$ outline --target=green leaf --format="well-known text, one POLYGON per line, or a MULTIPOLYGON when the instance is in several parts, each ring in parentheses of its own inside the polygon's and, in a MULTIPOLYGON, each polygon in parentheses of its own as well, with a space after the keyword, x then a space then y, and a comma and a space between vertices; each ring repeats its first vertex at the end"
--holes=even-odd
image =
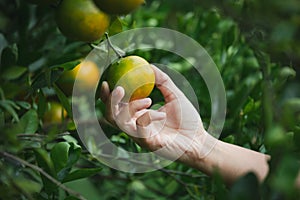
POLYGON ((69 173, 74 164, 77 162, 80 157, 81 153, 81 148, 80 146, 73 143, 61 142, 59 143, 58 143, 52 148, 51 153, 51 157, 52 161, 54 164, 56 173, 57 173, 58 180, 62 181, 69 173))
POLYGON ((61 137, 66 141, 70 143, 74 143, 77 144, 78 142, 73 136, 69 135, 65 135, 61 137))
POLYGON ((17 79, 23 75, 27 70, 27 68, 25 67, 17 66, 13 66, 11 67, 5 68, 7 69, 3 72, 2 77, 6 80, 13 80, 17 79))
POLYGON ((15 103, 19 106, 23 108, 28 110, 29 109, 31 108, 31 104, 25 101, 16 101, 15 103))
POLYGON ((19 108, 13 101, 7 100, 0 100, 0 108, 2 107, 4 111, 7 111, 14 119, 14 120, 18 122, 19 121, 19 117, 16 111, 15 112, 16 107, 17 109, 19 108))
POLYGON ((70 117, 72 117, 72 114, 71 105, 67 97, 59 88, 56 84, 54 84, 54 88, 57 95, 62 105, 65 109, 70 117))
MULTIPOLYGON (((223 45, 225 49, 229 48, 229 46, 233 45, 233 44, 236 40, 238 36, 238 34, 237 27, 234 25, 230 25, 230 28, 229 26, 227 31, 226 29, 226 31, 222 36, 222 45, 223 45)), ((230 24, 225 24, 228 25, 230 24)))
POLYGON ((38 116, 36 110, 30 109, 32 110, 27 111, 21 118, 19 123, 20 123, 23 128, 24 131, 22 132, 25 133, 32 134, 36 132, 38 128, 38 116))
POLYGON ((86 199, 91 200, 95 200, 102 199, 99 193, 99 189, 88 179, 87 178, 85 179, 80 179, 70 182, 64 184, 67 186, 67 187, 76 191, 86 198, 86 199))
POLYGON ((111 135, 113 136, 109 139, 113 142, 115 142, 121 144, 125 144, 126 142, 126 141, 122 136, 118 135, 111 135))
POLYGON ((123 31, 123 25, 121 20, 118 16, 111 24, 108 31, 110 35, 110 36, 114 35, 123 31))
POLYGON ((282 67, 284 68, 280 69, 280 74, 279 72, 280 77, 284 79, 290 77, 294 77, 296 76, 296 72, 293 68, 289 67, 282 67))
MULTIPOLYGON (((49 156, 48 152, 43 149, 34 149, 34 151, 36 159, 38 166, 51 176, 54 178, 56 178, 56 174, 54 168, 53 163, 49 156)), ((45 176, 41 174, 41 177, 43 182, 44 188, 47 193, 52 193, 57 190, 57 186, 46 177, 45 176)))
POLYGON ((16 185, 24 191, 28 192, 29 193, 36 193, 40 191, 41 189, 41 185, 38 183, 29 179, 21 178, 17 178, 19 179, 15 179, 14 182, 16 185))
POLYGON ((247 200, 260 199, 259 184, 257 177, 253 173, 249 173, 237 180, 232 187, 229 195, 229 199, 232 200, 241 200, 239 199, 247 200))
POLYGON ((167 195, 171 195, 175 193, 178 189, 179 188, 179 184, 174 180, 173 180, 169 182, 168 182, 165 187, 165 192, 167 195))
POLYGON ((55 170, 57 173, 66 166, 66 165, 68 161, 68 156, 69 152, 70 144, 66 142, 60 142, 56 144, 55 144, 51 150, 50 154, 52 162, 53 162, 55 170))
POLYGON ((101 168, 90 168, 86 169, 79 169, 72 172, 65 178, 64 178, 62 182, 64 182, 62 183, 68 182, 79 179, 86 178, 92 176, 96 174, 103 169, 101 168))
POLYGON ((295 127, 294 134, 294 139, 295 147, 298 148, 298 152, 300 152, 300 126, 299 125, 295 127))
POLYGON ((80 64, 80 61, 78 60, 74 60, 76 61, 72 61, 57 65, 52 66, 51 69, 61 69, 61 68, 65 70, 63 71, 68 71, 73 69, 74 68, 79 64, 80 64))
POLYGON ((300 98, 292 98, 287 100, 283 103, 282 110, 283 110, 282 113, 281 119, 283 123, 286 127, 288 129, 293 129, 294 127, 295 126, 300 124, 300 98))
POLYGON ((274 151, 279 150, 277 151, 281 151, 282 148, 286 147, 288 140, 285 130, 281 127, 279 126, 275 126, 268 130, 266 135, 265 138, 265 143, 268 148, 273 150, 274 151))
MULTIPOLYGON (((300 164, 295 156, 287 155, 285 155, 282 159, 275 171, 272 175, 271 178, 271 185, 277 189, 277 190, 282 192, 287 196, 293 197, 292 196, 296 194, 294 193, 296 192, 294 187, 292 187, 294 184, 299 171, 300 164)), ((289 199, 291 198, 286 198, 289 199)))
POLYGON ((0 110, 0 127, 3 127, 5 123, 5 119, 4 112, 0 110))
POLYGON ((45 77, 45 80, 48 88, 50 88, 52 84, 51 80, 52 74, 52 73, 51 69, 47 68, 44 73, 45 77))
POLYGON ((39 118, 42 118, 43 117, 45 112, 46 112, 47 105, 46 98, 43 92, 42 91, 41 89, 38 93, 38 97, 39 101, 38 102, 38 106, 37 110, 39 118))
POLYGON ((35 91, 42 88, 47 87, 48 87, 50 83, 50 86, 59 78, 62 73, 62 70, 52 70, 51 73, 50 78, 48 77, 47 79, 47 75, 44 73, 39 74, 34 80, 31 86, 34 91, 35 91), (49 82, 46 81, 48 80, 49 82))
POLYGON ((217 200, 218 199, 227 200, 228 198, 228 193, 229 193, 227 188, 226 187, 225 182, 223 178, 218 172, 219 171, 215 171, 213 177, 213 186, 212 191, 214 194, 217 200))
POLYGON ((255 108, 255 103, 253 99, 251 98, 250 98, 248 103, 246 104, 244 108, 243 113, 246 114, 254 110, 255 108))
POLYGON ((15 64, 16 64, 16 63, 18 59, 18 48, 16 44, 14 44, 12 45, 7 47, 2 51, 1 58, 1 65, 7 67, 11 66, 15 64))
POLYGON ((67 167, 71 167, 72 166, 77 162, 81 155, 81 146, 78 145, 74 143, 69 143, 71 146, 69 150, 69 157, 67 165, 67 167))
POLYGON ((65 200, 80 200, 76 197, 73 196, 69 196, 64 199, 65 200))

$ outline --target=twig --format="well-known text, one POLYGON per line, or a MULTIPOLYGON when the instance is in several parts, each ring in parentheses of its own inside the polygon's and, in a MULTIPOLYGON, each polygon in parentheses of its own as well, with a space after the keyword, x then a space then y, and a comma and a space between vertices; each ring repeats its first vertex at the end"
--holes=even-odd
POLYGON ((178 178, 173 174, 172 174, 168 171, 163 168, 159 169, 158 170, 162 172, 163 172, 171 177, 178 183, 182 185, 187 188, 188 186, 189 188, 189 185, 178 178))
POLYGON ((183 176, 187 176, 193 178, 201 178, 206 177, 208 176, 203 174, 199 175, 189 174, 189 173, 178 171, 166 169, 163 169, 167 172, 173 174, 175 174, 183 176))
POLYGON ((45 135, 44 135, 36 133, 32 134, 21 133, 16 135, 18 136, 16 137, 38 137, 43 138, 47 136, 45 135))
POLYGON ((20 158, 6 152, 0 152, 0 154, 4 156, 5 157, 9 158, 18 162, 38 172, 44 176, 56 185, 65 191, 69 194, 76 197, 81 200, 88 200, 85 198, 80 194, 72 190, 64 185, 60 182, 55 179, 47 173, 42 169, 41 168, 26 161, 20 158))
MULTIPOLYGON (((203 177, 201 176, 193 176, 186 173, 172 170, 169 170, 164 168, 160 168, 154 165, 147 163, 134 160, 131 160, 127 158, 119 157, 115 157, 111 155, 107 154, 100 154, 100 156, 107 158, 109 158, 124 161, 130 162, 136 164, 142 165, 155 168, 156 169, 168 175, 174 179, 177 182, 187 188, 192 186, 188 184, 177 178, 174 174, 188 176, 194 178, 203 177)), ((194 184, 193 186, 195 186, 194 184)), ((199 187, 198 185, 197 187, 199 187)))
POLYGON ((71 133, 67 131, 62 133, 57 134, 57 137, 61 137, 71 135, 71 133))
POLYGON ((26 198, 30 200, 34 200, 32 196, 29 194, 27 193, 29 192, 25 191, 16 184, 14 180, 5 169, 5 167, 4 167, 2 162, 0 160, 0 168, 3 173, 4 177, 6 177, 9 182, 13 188, 14 188, 19 192, 23 194, 26 198))
POLYGON ((113 50, 119 58, 120 58, 124 57, 117 51, 113 45, 110 40, 107 32, 105 32, 105 36, 107 40, 108 44, 109 47, 113 49, 113 50))
POLYGON ((40 142, 41 144, 44 140, 42 138, 32 137, 21 137, 18 139, 25 141, 40 142))

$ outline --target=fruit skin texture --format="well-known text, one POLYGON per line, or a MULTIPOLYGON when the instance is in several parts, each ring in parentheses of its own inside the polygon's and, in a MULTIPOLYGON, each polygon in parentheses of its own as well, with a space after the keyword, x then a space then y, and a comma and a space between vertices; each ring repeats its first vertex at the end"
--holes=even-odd
POLYGON ((88 42, 92 42, 101 38, 109 26, 110 22, 109 16, 98 9, 95 5, 92 0, 63 0, 56 10, 56 22, 59 29, 65 36, 76 40, 88 42))
POLYGON ((87 60, 83 61, 74 68, 71 70, 63 72, 63 73, 58 80, 57 83, 60 88, 66 95, 70 96, 72 93, 75 80, 80 82, 79 83, 77 89, 79 89, 82 91, 88 91, 94 89, 98 84, 98 82, 100 78, 100 70, 97 65, 97 64, 91 61, 87 60))
POLYGON ((45 113, 44 116, 43 121, 44 119, 44 123, 49 124, 57 124, 62 122, 63 117, 66 117, 67 115, 67 113, 65 109, 63 109, 62 105, 60 103, 56 102, 52 102, 48 103, 48 108, 45 113))
POLYGON ((144 59, 138 56, 128 56, 123 58, 122 58, 116 62, 109 66, 106 77, 108 83, 111 90, 118 86, 122 86, 125 91, 125 96, 123 100, 125 102, 148 97, 153 90, 155 83, 155 75, 153 70, 150 64, 144 59))
POLYGON ((137 8, 144 3, 145 3, 145 0, 94 0, 95 4, 103 11, 109 14, 116 15, 124 15, 128 14, 137 8))

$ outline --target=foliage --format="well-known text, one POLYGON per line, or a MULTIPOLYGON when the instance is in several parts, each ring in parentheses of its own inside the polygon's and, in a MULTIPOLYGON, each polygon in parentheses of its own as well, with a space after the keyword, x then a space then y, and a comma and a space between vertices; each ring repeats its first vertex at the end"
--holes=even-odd
MULTIPOLYGON (((71 69, 92 50, 92 44, 68 39, 59 32, 55 23, 55 6, 42 6, 32 5, 23 0, 2 0, 0 4, 0 50, 1 54, 0 77, 0 193, 1 199, 174 199, 297 199, 300 194, 292 185, 299 170, 300 140, 300 106, 299 79, 296 75, 296 65, 300 63, 299 42, 296 37, 299 25, 299 6, 295 0, 267 2, 252 0, 220 2, 216 0, 205 4, 198 1, 189 4, 184 1, 166 1, 148 0, 146 5, 127 15, 115 19, 108 30, 111 35, 131 28, 150 26, 165 27, 177 30, 195 39, 207 50, 217 64, 225 85, 228 103, 225 127, 220 139, 238 145, 271 155, 270 172, 264 183, 260 185, 254 174, 248 174, 241 178, 229 188, 218 175, 209 177, 194 169, 179 163, 173 163, 167 167, 158 171, 140 174, 123 173, 109 168, 92 157, 80 142, 72 117, 70 97, 61 91, 57 83, 63 72, 71 69), (48 103, 58 101, 68 113, 61 123, 49 125, 43 121, 48 103), (274 13, 286 16, 279 19, 274 13)), ((183 74, 194 88, 201 108, 201 115, 206 126, 209 124, 211 103, 206 86, 202 79, 194 75, 194 70, 183 59, 166 52, 158 51, 144 52, 136 51, 135 53, 154 63, 163 63, 183 74)), ((143 150, 131 141, 127 135, 103 123, 103 128, 109 133, 110 140, 127 150, 139 152, 143 150)), ((97 108, 99 112, 99 121, 103 122, 103 103, 97 99, 97 108)), ((162 100, 159 92, 155 91, 150 95, 157 103, 162 100)))

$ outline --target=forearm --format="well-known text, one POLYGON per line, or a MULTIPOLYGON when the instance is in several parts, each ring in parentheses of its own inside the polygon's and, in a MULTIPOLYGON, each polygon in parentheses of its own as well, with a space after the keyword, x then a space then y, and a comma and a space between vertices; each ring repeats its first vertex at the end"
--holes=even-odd
MULTIPOLYGON (((254 151, 235 145, 223 142, 216 139, 214 148, 211 151, 205 158, 198 158, 196 153, 192 160, 189 164, 209 175, 211 175, 217 170, 226 182, 229 184, 233 183, 235 180, 249 172, 254 172, 261 182, 266 176, 268 172, 268 162, 269 156, 258 152, 254 151)), ((210 138, 211 140, 215 138, 210 138)))

